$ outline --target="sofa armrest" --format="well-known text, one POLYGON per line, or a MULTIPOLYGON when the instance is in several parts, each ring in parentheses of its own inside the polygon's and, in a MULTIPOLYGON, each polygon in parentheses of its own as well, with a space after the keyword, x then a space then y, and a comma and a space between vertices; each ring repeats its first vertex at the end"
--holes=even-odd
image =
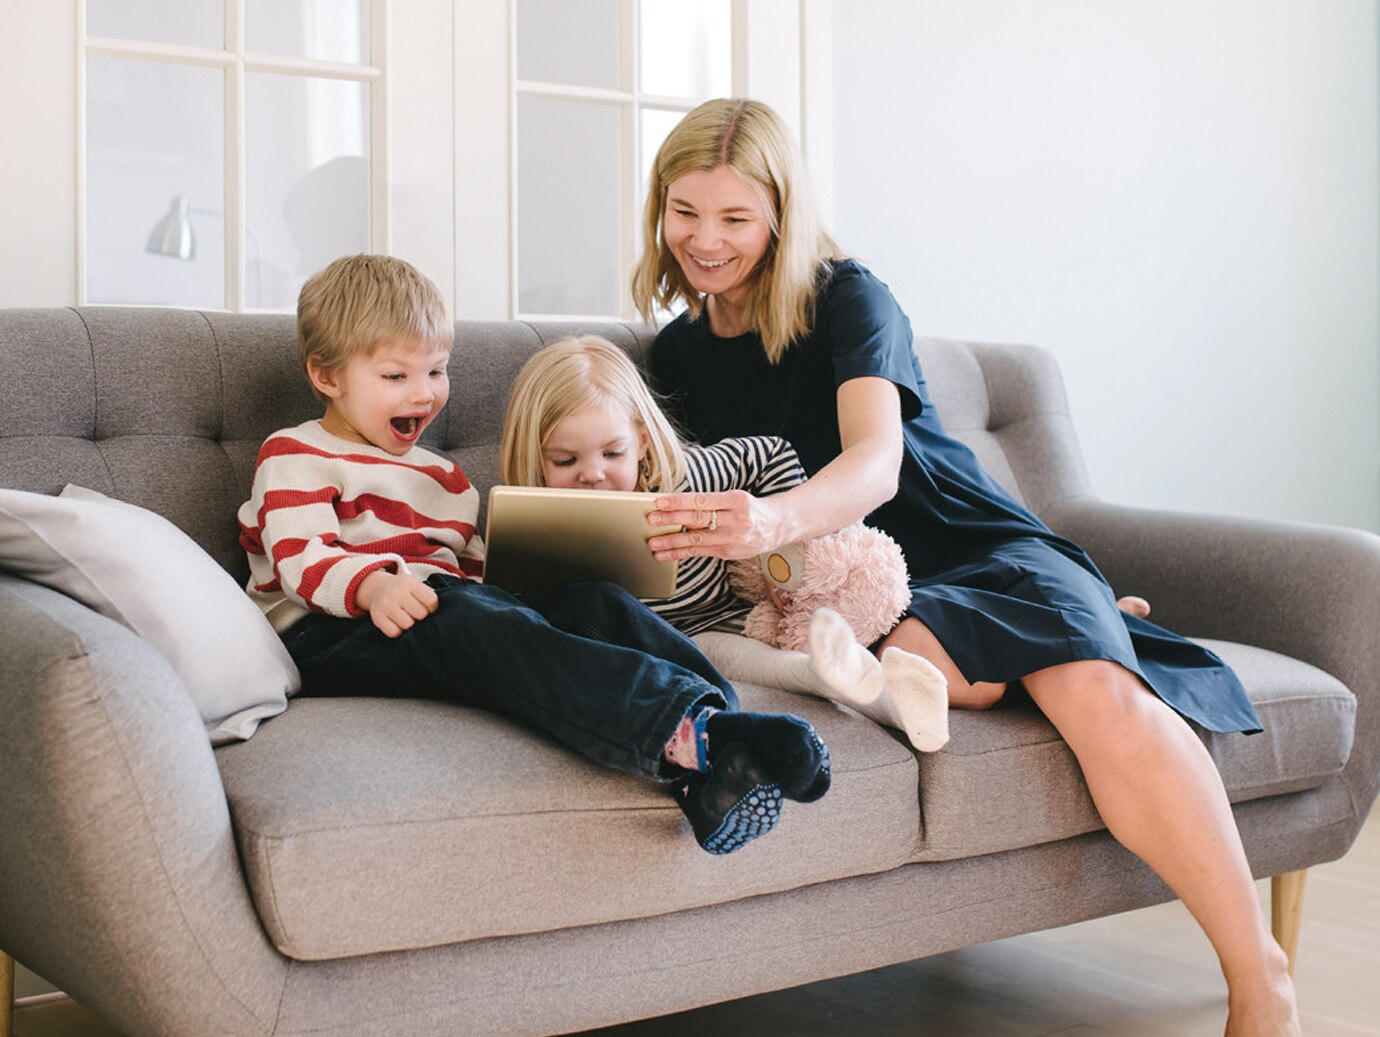
POLYGON ((240 1035, 270 1033, 287 967, 264 936, 242 877, 220 776, 201 720, 178 676, 158 652, 132 632, 58 592, 0 572, 0 947, 128 1033, 191 1033, 215 1018, 218 1032, 240 1035))
POLYGON ((1060 503, 1043 516, 1052 528, 1083 546, 1119 594, 1138 594, 1151 601, 1153 621, 1188 636, 1221 639, 1263 647, 1315 665, 1341 680, 1357 697, 1356 734, 1352 754, 1341 776, 1351 795, 1358 829, 1380 790, 1380 537, 1366 531, 1302 523, 1191 514, 1126 507, 1083 498, 1060 503))

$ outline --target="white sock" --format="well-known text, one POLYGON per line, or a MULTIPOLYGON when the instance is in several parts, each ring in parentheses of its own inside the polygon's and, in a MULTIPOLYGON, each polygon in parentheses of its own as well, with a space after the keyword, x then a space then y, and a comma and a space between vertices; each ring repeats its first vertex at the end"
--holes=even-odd
POLYGON ((810 633, 811 653, 782 650, 742 635, 711 631, 695 635, 693 640, 720 672, 731 680, 774 687, 855 707, 878 696, 882 690, 882 674, 880 662, 858 643, 844 620, 831 610, 821 609, 812 618, 810 633))
POLYGON ((942 747, 949 740, 947 682, 942 673, 926 659, 893 647, 884 650, 880 661, 858 642, 842 617, 828 609, 819 609, 812 618, 810 633, 811 653, 781 650, 742 635, 710 631, 692 638, 719 671, 730 679, 809 695, 850 706, 877 723, 902 731, 917 751, 932 752, 942 747))
POLYGON ((902 731, 917 751, 934 752, 949 741, 947 682, 941 671, 926 659, 895 647, 883 649, 880 663, 884 687, 881 695, 872 703, 857 707, 861 713, 876 722, 902 731))
POLYGON ((852 629, 838 613, 828 608, 820 608, 812 615, 809 630, 810 657, 814 671, 826 690, 825 697, 859 709, 863 706, 876 700, 883 690, 883 673, 877 658, 857 641, 852 629))

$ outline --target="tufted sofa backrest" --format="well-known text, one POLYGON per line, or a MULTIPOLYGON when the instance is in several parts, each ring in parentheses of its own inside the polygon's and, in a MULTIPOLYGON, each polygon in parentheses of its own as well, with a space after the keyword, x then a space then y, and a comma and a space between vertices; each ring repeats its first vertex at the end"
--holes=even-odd
MULTIPOLYGON (((248 574, 237 540, 236 511, 248 495, 257 450, 268 433, 319 416, 321 409, 297 367, 293 317, 126 307, 0 310, 0 486, 54 493, 70 481, 160 512, 191 535, 239 580, 248 574)), ((938 410, 950 431, 973 448, 992 474, 1038 512, 1059 499, 1089 492, 1056 363, 1048 353, 1034 348, 920 340, 916 345, 938 410)), ((448 411, 429 428, 423 444, 453 456, 483 494, 496 479, 498 438, 509 388, 521 364, 541 346, 567 334, 596 330, 642 360, 651 336, 646 327, 624 325, 458 321, 448 411)))

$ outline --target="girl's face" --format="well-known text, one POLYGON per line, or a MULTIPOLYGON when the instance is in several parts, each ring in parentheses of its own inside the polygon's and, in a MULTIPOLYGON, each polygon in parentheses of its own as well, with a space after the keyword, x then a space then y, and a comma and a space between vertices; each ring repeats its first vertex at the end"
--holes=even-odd
POLYGON ((315 367, 307 368, 313 383, 329 398, 321 425, 335 436, 353 442, 370 444, 398 457, 412 449, 423 431, 446 405, 450 386, 446 371, 450 351, 401 340, 387 340, 368 352, 354 356, 340 368, 327 372, 315 367))
POLYGON ((693 172, 669 184, 663 222, 663 238, 693 289, 731 303, 745 300, 750 278, 772 242, 770 218, 758 191, 743 180, 733 168, 723 165, 712 170, 693 172))
POLYGON ((608 401, 591 405, 566 417, 551 430, 542 449, 542 470, 545 483, 548 487, 629 491, 637 489, 639 465, 648 447, 649 436, 628 414, 608 401))

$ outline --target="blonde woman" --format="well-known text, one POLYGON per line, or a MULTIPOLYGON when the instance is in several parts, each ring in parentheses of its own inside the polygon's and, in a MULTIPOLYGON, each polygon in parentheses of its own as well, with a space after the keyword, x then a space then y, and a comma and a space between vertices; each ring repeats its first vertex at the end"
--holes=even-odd
POLYGON ((652 371, 683 429, 703 443, 744 435, 779 435, 793 444, 810 479, 795 489, 767 498, 720 494, 666 494, 659 520, 687 528, 654 540, 659 558, 746 557, 867 518, 902 544, 911 576, 910 612, 882 643, 926 657, 946 676, 951 704, 964 709, 992 706, 1018 680, 1073 749, 1098 809, 1112 834, 1153 868, 1188 906, 1217 951, 1229 989, 1228 1037, 1299 1034, 1295 998, 1285 959, 1266 924, 1219 773, 1185 717, 1213 731, 1256 731, 1260 723, 1238 679, 1215 655, 1117 607, 1111 590, 1081 548, 1054 533, 989 477, 971 452, 946 434, 930 403, 907 318, 881 280, 840 251, 817 220, 797 149, 776 113, 756 101, 714 100, 691 111, 661 146, 651 173, 634 298, 644 316, 683 305, 685 312, 661 330, 652 349, 652 371))

